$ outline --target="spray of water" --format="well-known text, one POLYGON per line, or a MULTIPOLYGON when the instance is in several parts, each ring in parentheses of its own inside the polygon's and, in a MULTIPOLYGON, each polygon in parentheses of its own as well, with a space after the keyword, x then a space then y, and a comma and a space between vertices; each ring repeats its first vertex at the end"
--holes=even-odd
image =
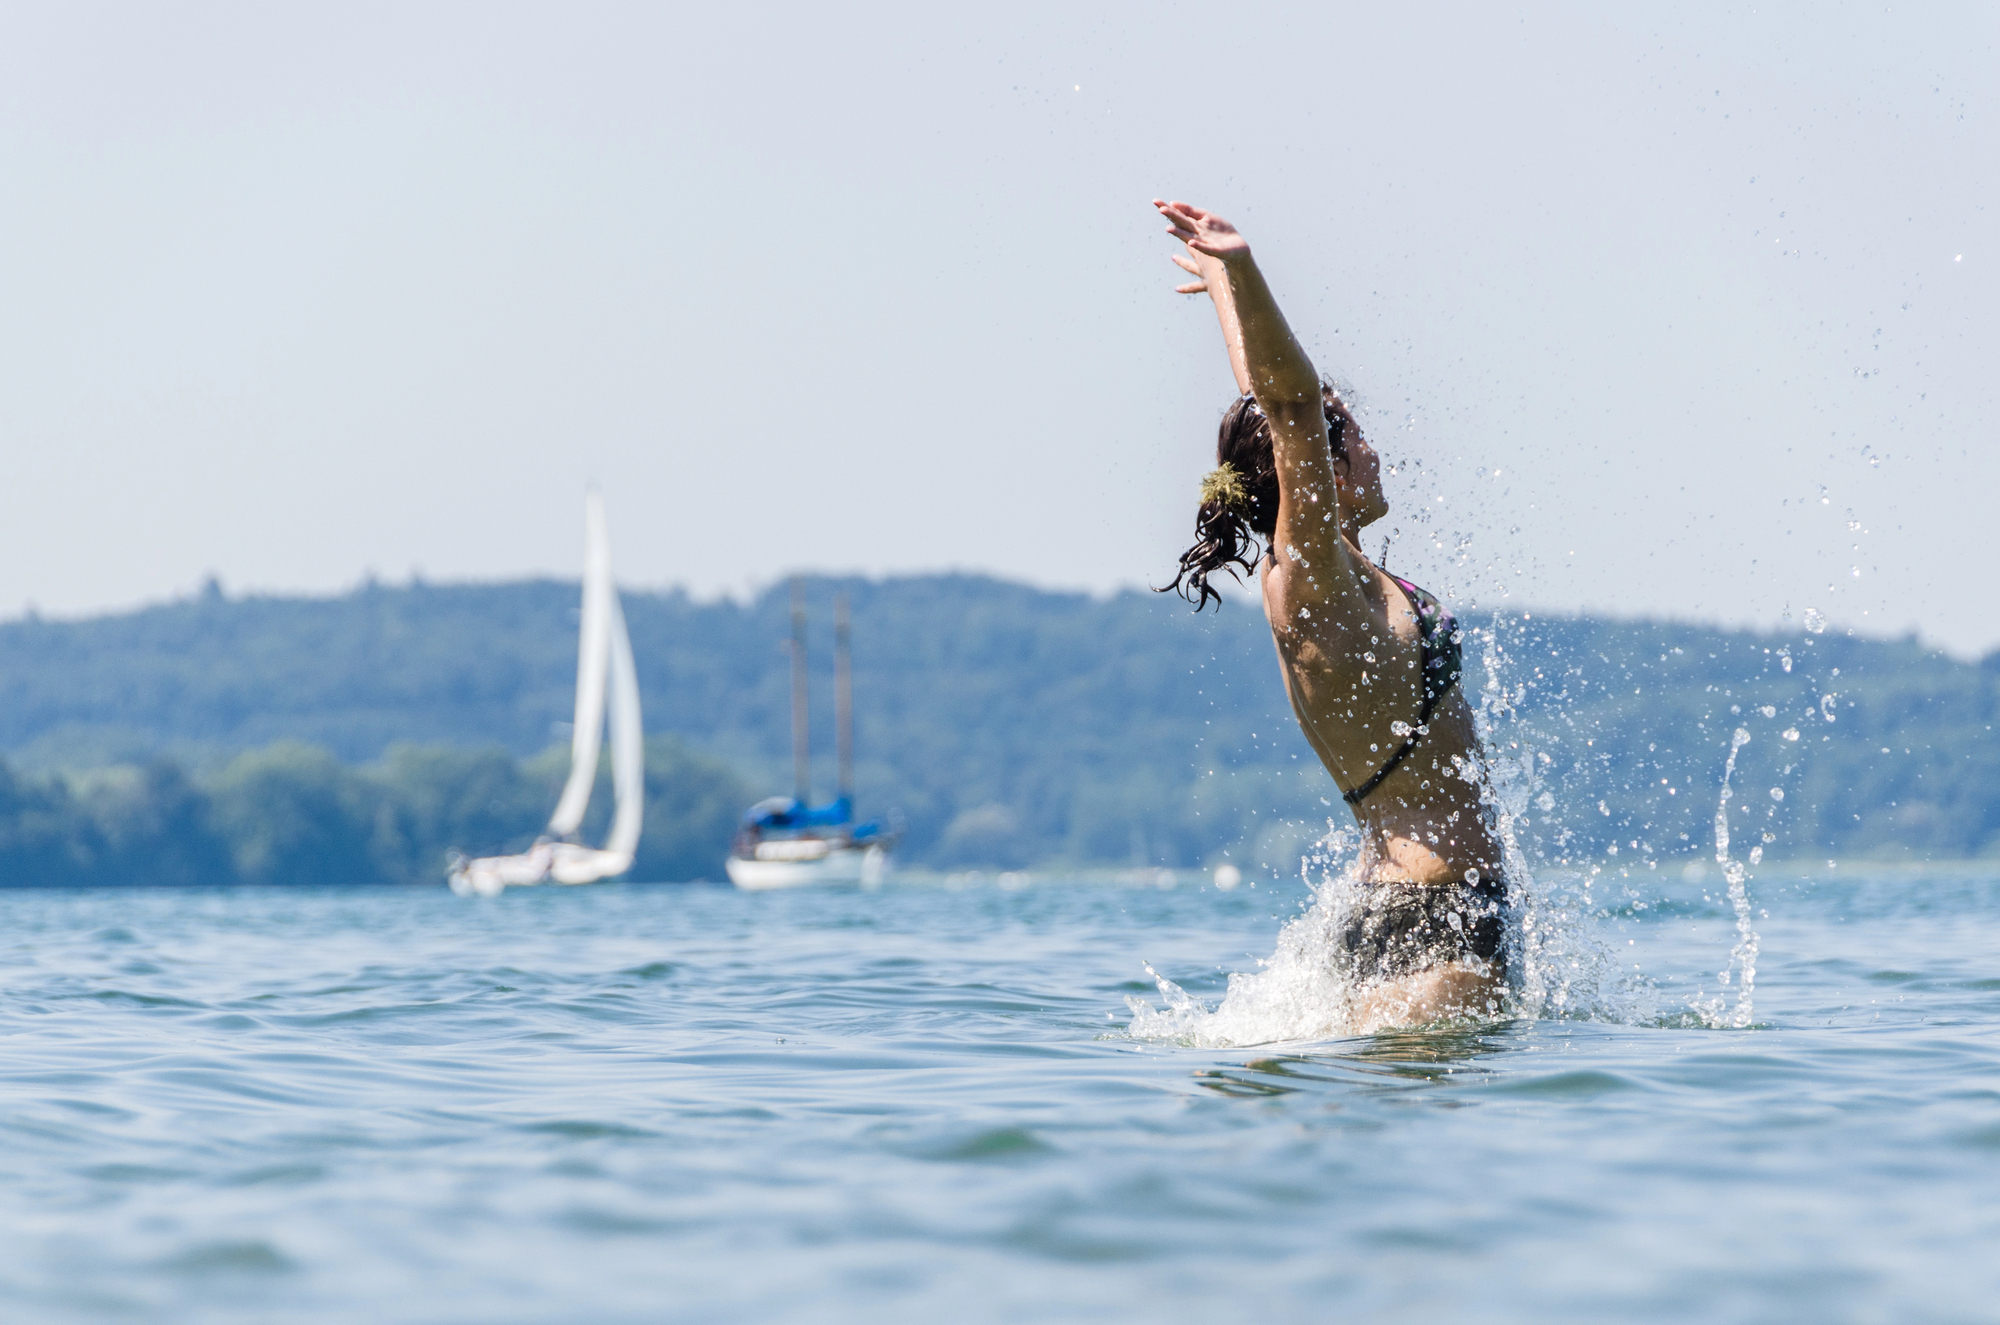
POLYGON ((1503 641, 1489 628, 1480 641, 1484 673, 1477 713, 1481 743, 1488 753, 1485 792, 1503 848, 1513 908, 1511 967, 1519 975, 1508 1013, 1522 1018, 1627 1020, 1631 1014, 1624 991, 1611 977, 1612 965, 1596 923, 1601 909, 1595 894, 1597 871, 1537 871, 1531 867, 1521 844, 1532 806, 1550 807, 1554 800, 1541 786, 1540 756, 1520 720, 1519 707, 1525 698, 1525 685, 1507 680, 1514 670, 1503 641))
MULTIPOLYGON (((1537 875, 1529 866, 1518 837, 1539 788, 1536 750, 1518 735, 1517 708, 1523 692, 1507 683, 1505 650, 1490 632, 1481 632, 1485 669, 1476 715, 1488 759, 1487 768, 1460 767, 1459 774, 1479 777, 1503 850, 1512 911, 1509 967, 1518 974, 1500 1015, 1510 1018, 1631 1020, 1595 926, 1594 872, 1537 875)), ((1331 828, 1301 863, 1301 873, 1310 890, 1307 904, 1281 929, 1275 951, 1253 971, 1230 975, 1222 998, 1212 1007, 1148 966, 1163 1001, 1158 1006, 1131 997, 1130 1035, 1206 1048, 1314 1041, 1361 1033, 1364 989, 1349 971, 1337 936, 1367 892, 1366 861, 1355 829, 1331 828)))
MULTIPOLYGON (((1657 992, 1643 980, 1618 980, 1599 927, 1605 912, 1595 895, 1598 870, 1531 870, 1519 842, 1531 805, 1546 810, 1551 797, 1539 785, 1536 755, 1511 721, 1521 695, 1504 682, 1505 660, 1499 642, 1488 638, 1482 651, 1487 669, 1477 714, 1490 761, 1484 771, 1489 808, 1503 845, 1512 906, 1510 967, 1518 976, 1501 1014, 1506 1017, 1598 1020, 1634 1024, 1663 1024, 1657 992)), ((1211 1007, 1148 965, 1163 1000, 1160 1006, 1129 998, 1131 1035, 1203 1047, 1228 1047, 1325 1040, 1367 1031, 1358 1016, 1366 992, 1346 969, 1337 936, 1367 891, 1364 855, 1355 829, 1331 829, 1300 864, 1310 891, 1308 902, 1280 931, 1275 951, 1252 972, 1232 974, 1221 999, 1211 1007)), ((1748 892, 1749 866, 1734 855, 1729 818, 1739 755, 1753 737, 1747 727, 1737 727, 1725 758, 1713 825, 1715 860, 1722 870, 1735 923, 1735 937, 1718 995, 1697 995, 1686 1005, 1696 1023, 1719 1029, 1752 1026, 1759 939, 1748 892)), ((1688 1024, 1684 1013, 1664 1018, 1665 1024, 1688 1024)), ((1783 793, 1774 787, 1767 818, 1783 793)), ((1750 864, 1762 856, 1760 846, 1751 848, 1750 864)))
POLYGON ((1336 936, 1359 890, 1360 852, 1353 830, 1333 830, 1303 859, 1302 871, 1313 892, 1308 905, 1281 929, 1275 950, 1255 971, 1230 975, 1224 997, 1212 1008, 1148 965, 1145 970, 1157 983, 1164 1004, 1156 1007, 1134 997, 1126 1000, 1133 1015, 1128 1032, 1138 1038, 1168 1040, 1203 1048, 1323 1040, 1353 1033, 1356 989, 1338 962, 1336 936))
POLYGON ((1752 923, 1752 913, 1747 890, 1747 867, 1732 857, 1728 813, 1734 793, 1731 785, 1739 752, 1752 738, 1747 728, 1736 728, 1725 763, 1714 822, 1715 859, 1722 868, 1735 918, 1736 936, 1728 966, 1719 976, 1724 992, 1696 1004, 1696 1009, 1711 1026, 1743 1028, 1752 1024, 1755 974, 1760 939, 1752 923), (1734 983, 1736 994, 1734 1007, 1728 1006, 1726 991, 1734 983))

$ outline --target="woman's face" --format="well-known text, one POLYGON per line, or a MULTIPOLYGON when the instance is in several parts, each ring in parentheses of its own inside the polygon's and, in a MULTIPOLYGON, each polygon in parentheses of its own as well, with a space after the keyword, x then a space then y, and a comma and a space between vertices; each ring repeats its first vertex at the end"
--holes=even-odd
POLYGON ((1388 507, 1381 485, 1380 459, 1370 443, 1354 429, 1346 449, 1346 456, 1335 458, 1335 466, 1341 480, 1341 500, 1344 508, 1354 511, 1359 525, 1365 527, 1388 513, 1388 507))

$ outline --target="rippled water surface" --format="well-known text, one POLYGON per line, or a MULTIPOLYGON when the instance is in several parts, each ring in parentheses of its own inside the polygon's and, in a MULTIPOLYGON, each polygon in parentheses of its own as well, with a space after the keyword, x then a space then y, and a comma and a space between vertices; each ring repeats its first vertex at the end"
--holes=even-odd
POLYGON ((0 1287, 8 1319, 541 1321, 715 1319, 1651 1319, 1992 1320, 2000 1279, 2000 871, 1878 872, 1752 880, 1762 944, 1753 1028, 1704 1030, 1678 1014, 1714 990, 1735 934, 1727 903, 1678 878, 1602 923, 1603 945, 1645 977, 1651 1024, 1526 1020, 1485 1029, 1219 1050, 1130 1037, 1125 998, 1155 996, 1144 961, 1203 999, 1268 953, 1302 891, 1041 882, 751 896, 723 889, 626 886, 521 892, 481 905, 434 891, 1 892, 0 1287))

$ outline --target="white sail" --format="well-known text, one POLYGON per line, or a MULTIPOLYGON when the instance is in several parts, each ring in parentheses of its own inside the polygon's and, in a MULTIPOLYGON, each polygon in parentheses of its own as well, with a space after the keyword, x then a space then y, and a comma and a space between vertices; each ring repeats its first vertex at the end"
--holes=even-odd
POLYGON ((636 667, 621 606, 614 592, 611 597, 611 640, 609 713, 615 812, 605 850, 625 856, 628 866, 640 838, 644 812, 644 745, 636 667))
POLYGON ((626 872, 632 864, 643 825, 644 805, 643 731, 635 663, 622 610, 611 574, 608 530, 601 498, 593 491, 586 506, 586 559, 579 633, 579 660, 570 772, 544 838, 523 855, 461 860, 449 874, 454 892, 492 896, 509 886, 525 886, 549 880, 565 884, 588 884, 626 872), (591 800, 606 723, 608 701, 615 811, 608 841, 603 849, 560 840, 576 833, 591 800))
POLYGON ((601 497, 593 490, 586 499, 586 555, 581 600, 577 680, 572 739, 572 762, 568 779, 546 830, 551 837, 566 838, 577 831, 587 810, 596 778, 603 728, 612 615, 618 608, 611 576, 608 530, 601 497))
POLYGON ((560 884, 583 884, 624 873, 631 866, 642 829, 644 808, 644 763, 643 736, 636 670, 622 610, 614 589, 607 596, 609 709, 614 816, 606 845, 599 849, 568 843, 556 843, 549 873, 560 884))

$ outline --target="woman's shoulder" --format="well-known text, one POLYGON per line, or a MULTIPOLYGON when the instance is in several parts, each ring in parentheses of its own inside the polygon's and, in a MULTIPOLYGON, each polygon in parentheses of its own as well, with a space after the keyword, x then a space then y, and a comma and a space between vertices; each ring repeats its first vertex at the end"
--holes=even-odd
POLYGON ((1394 649, 1399 634, 1391 620, 1394 593, 1371 564, 1363 561, 1366 574, 1317 577, 1310 566, 1267 557, 1263 565, 1263 598, 1266 615, 1282 649, 1289 641, 1305 654, 1328 663, 1347 663, 1361 668, 1374 661, 1368 655, 1383 648, 1394 649))

